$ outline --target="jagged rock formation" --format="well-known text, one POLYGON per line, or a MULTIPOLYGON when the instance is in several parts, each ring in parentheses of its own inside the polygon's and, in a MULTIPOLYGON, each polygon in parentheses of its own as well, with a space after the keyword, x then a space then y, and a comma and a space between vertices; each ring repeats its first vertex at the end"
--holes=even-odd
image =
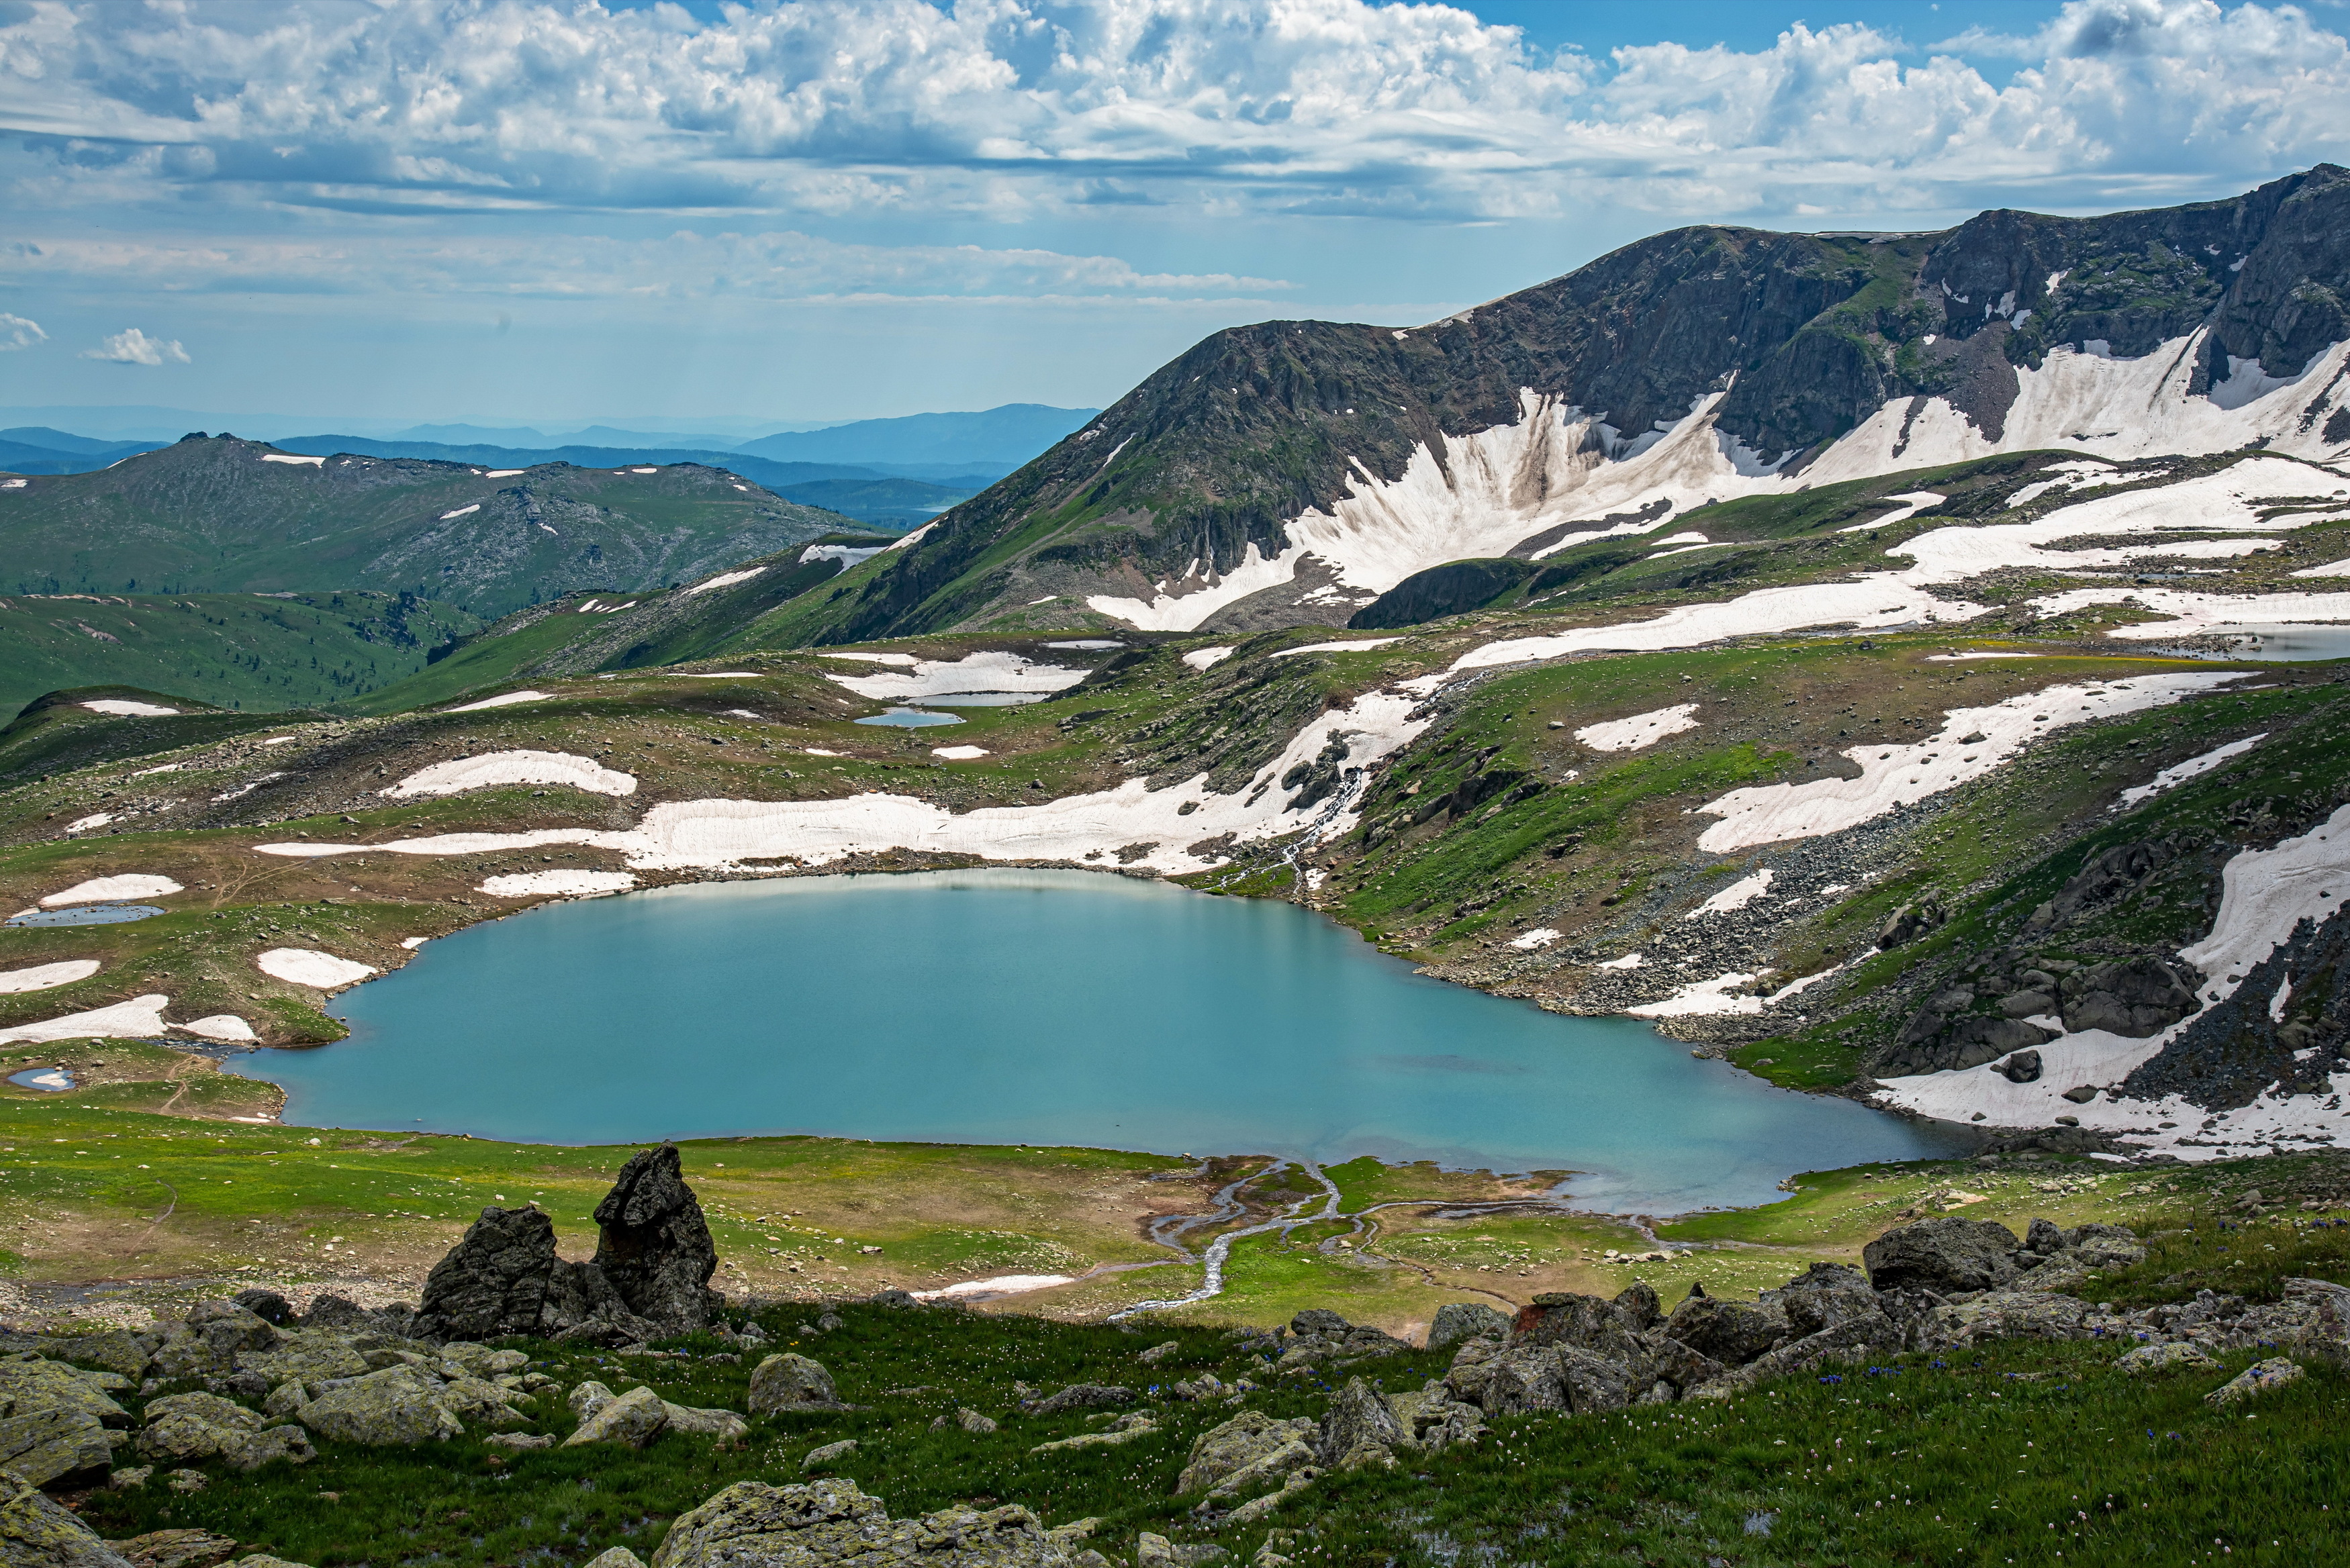
POLYGON ((611 1189, 594 1212, 601 1231, 594 1264, 631 1312, 674 1334, 704 1327, 723 1300, 707 1286, 718 1265, 715 1247, 698 1202, 682 1179, 680 1156, 673 1145, 640 1151, 621 1168, 611 1189))
POLYGON ((716 1268, 715 1245, 672 1146, 633 1155, 595 1212, 601 1231, 597 1257, 591 1263, 572 1263, 557 1257, 552 1220, 535 1208, 488 1209, 428 1276, 415 1331, 425 1338, 484 1339, 524 1334, 619 1344, 701 1328, 723 1303, 706 1285, 716 1268))

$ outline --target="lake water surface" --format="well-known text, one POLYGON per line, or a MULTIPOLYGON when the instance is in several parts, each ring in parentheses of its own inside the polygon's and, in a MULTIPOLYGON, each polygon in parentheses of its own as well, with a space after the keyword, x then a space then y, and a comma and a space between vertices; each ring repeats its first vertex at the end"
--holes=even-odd
POLYGON ((1626 1020, 1570 1018, 1423 977, 1326 919, 1286 903, 1218 898, 1110 874, 1003 870, 703 884, 543 908, 431 942, 401 971, 344 993, 329 1009, 352 1026, 348 1041, 308 1052, 258 1052, 229 1066, 286 1086, 288 1124, 459 1131, 520 1140, 576 1143, 796 1131, 880 1139, 1109 1147, 1172 1153, 1273 1153, 1334 1162, 1361 1155, 1506 1169, 1575 1168, 1575 1200, 1596 1208, 1659 1212, 1768 1200, 1789 1172, 1948 1152, 1933 1135, 1855 1103, 1782 1092, 1626 1020))

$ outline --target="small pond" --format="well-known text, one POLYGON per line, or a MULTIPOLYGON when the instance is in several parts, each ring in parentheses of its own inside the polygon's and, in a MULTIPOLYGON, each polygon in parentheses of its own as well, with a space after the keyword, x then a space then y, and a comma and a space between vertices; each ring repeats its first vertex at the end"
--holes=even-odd
POLYGON ((85 926, 130 922, 161 915, 167 912, 160 907, 130 904, 103 904, 28 911, 0 923, 12 928, 85 926))
POLYGON ((952 715, 893 706, 881 714, 855 720, 858 725, 914 728, 962 723, 962 720, 952 715))
POLYGON ((2224 624, 2210 626, 2199 633, 2199 645, 2193 648, 2158 650, 2178 655, 2233 660, 2283 661, 2320 661, 2350 659, 2350 624, 2224 624))
POLYGON ((63 1092, 76 1086, 70 1073, 61 1067, 26 1069, 10 1075, 7 1080, 11 1085, 47 1092, 63 1092))
POLYGON ((1783 1092, 1625 1019, 1575 1019, 1422 977, 1326 919, 1284 903, 1218 898, 1109 874, 1001 870, 702 884, 544 908, 432 941, 404 969, 342 994, 329 1007, 353 1029, 348 1041, 309 1052, 259 1052, 224 1065, 286 1086, 293 1125, 447 1130, 563 1144, 774 1131, 962 1143, 1076 1145, 1159 1151, 1301 1155, 1332 1163, 1362 1155, 1513 1170, 1575 1168, 1573 1198, 1592 1207, 1658 1212, 1768 1200, 1789 1172, 1945 1152, 1939 1135, 1845 1100, 1783 1092))

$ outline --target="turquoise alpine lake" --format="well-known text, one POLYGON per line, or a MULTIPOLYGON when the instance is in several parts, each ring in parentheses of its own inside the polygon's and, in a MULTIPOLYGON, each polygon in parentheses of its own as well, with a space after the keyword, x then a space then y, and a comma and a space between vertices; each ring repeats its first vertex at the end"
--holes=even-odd
POLYGON ((347 1041, 308 1052, 259 1051, 226 1065, 286 1086, 289 1125, 439 1130, 564 1145, 755 1133, 807 1133, 875 1139, 1118 1147, 1172 1154, 1273 1154, 1334 1162, 1362 1155, 1504 1170, 1575 1170, 1569 1198, 1590 1209, 1659 1213, 1767 1201, 1790 1172, 1953 1152, 1951 1137, 1851 1102, 1780 1090, 1625 1019, 1573 1018, 1422 976, 1325 918, 1284 902, 1223 898, 1109 874, 1006 870, 804 877, 689 886, 545 907, 427 943, 402 970, 345 992, 329 1008, 352 1029, 347 1041))

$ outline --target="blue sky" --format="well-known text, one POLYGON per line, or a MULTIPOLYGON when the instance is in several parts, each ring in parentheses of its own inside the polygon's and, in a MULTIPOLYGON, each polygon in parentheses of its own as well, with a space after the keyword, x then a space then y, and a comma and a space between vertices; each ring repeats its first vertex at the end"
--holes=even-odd
POLYGON ((1558 274, 1646 233, 1701 221, 1799 229, 1940 227, 1993 204, 2085 213, 2226 195, 2317 161, 2350 159, 2350 16, 2339 5, 2266 5, 2205 0, 1609 4, 1502 0, 1456 6, 1327 0, 782 0, 596 5, 588 0, 0 0, 0 406, 143 404, 360 421, 837 420, 1022 400, 1101 404, 1209 330, 1263 317, 1317 317, 1413 324, 1558 274))

